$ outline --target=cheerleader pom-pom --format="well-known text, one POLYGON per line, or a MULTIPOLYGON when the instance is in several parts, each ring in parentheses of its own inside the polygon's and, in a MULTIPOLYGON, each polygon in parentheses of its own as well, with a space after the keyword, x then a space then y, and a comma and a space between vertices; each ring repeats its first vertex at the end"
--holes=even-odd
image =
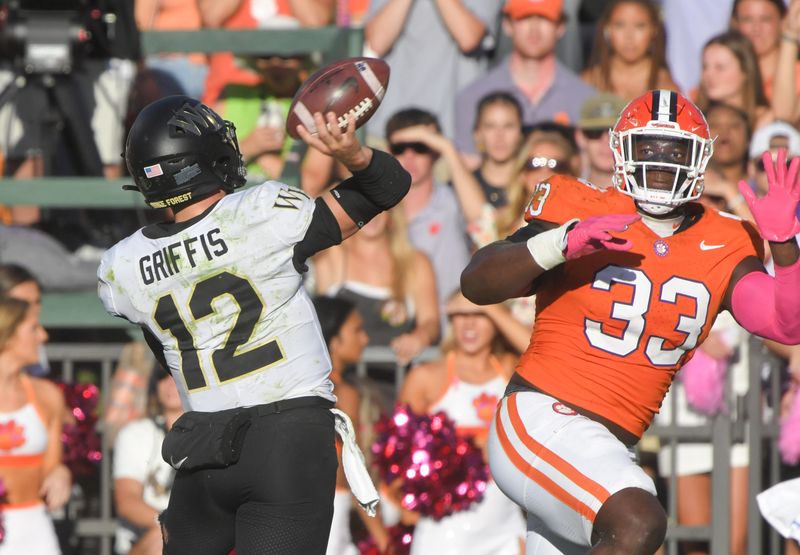
POLYGON ((489 476, 488 469, 481 451, 470 438, 459 437, 453 422, 442 412, 431 415, 415 415, 407 406, 399 405, 392 416, 382 418, 377 424, 377 438, 372 447, 373 461, 377 467, 383 481, 390 484, 399 478, 401 482, 401 504, 404 508, 438 520, 455 512, 461 511, 482 500, 489 476))
POLYGON ((62 461, 70 470, 74 476, 93 474, 102 457, 102 449, 100 437, 96 430, 97 416, 96 410, 99 398, 99 390, 95 384, 60 384, 67 405, 73 418, 73 422, 64 425, 62 431, 63 452, 62 461))
POLYGON ((687 400, 691 408, 712 417, 721 412, 725 405, 725 394, 724 390, 727 371, 727 361, 717 359, 710 356, 701 350, 697 350, 691 360, 682 367, 679 375, 685 389, 687 400))
POLYGON ((363 540, 358 543, 358 547, 360 555, 409 555, 414 527, 401 524, 397 524, 387 529, 389 536, 389 543, 386 549, 382 551, 377 545, 372 537, 363 540))
POLYGON ((778 446, 783 462, 789 465, 797 465, 800 461, 800 393, 796 389, 793 394, 794 395, 788 413, 781 421, 778 442, 778 446))

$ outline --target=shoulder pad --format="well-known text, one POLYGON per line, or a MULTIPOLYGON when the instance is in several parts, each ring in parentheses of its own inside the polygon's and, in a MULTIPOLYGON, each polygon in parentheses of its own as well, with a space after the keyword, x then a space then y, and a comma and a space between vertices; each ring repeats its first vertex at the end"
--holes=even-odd
POLYGON ((527 222, 538 220, 546 221, 560 225, 574 218, 583 218, 598 214, 623 213, 630 211, 635 211, 635 206, 624 198, 613 189, 603 190, 588 181, 564 175, 555 175, 536 185, 530 201, 525 209, 524 218, 527 222))

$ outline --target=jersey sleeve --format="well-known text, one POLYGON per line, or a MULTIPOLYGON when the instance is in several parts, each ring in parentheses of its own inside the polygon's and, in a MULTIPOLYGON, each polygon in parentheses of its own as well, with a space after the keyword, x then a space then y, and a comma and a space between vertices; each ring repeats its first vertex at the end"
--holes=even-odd
POLYGON ((287 246, 292 246, 302 240, 311 222, 315 206, 315 201, 299 189, 277 182, 267 182, 255 188, 248 201, 249 209, 255 211, 253 224, 265 224, 274 237, 287 246))
POLYGON ((605 193, 587 181, 564 175, 554 175, 549 178, 537 184, 524 213, 524 219, 528 222, 538 220, 561 225, 574 218, 583 218, 596 213, 608 213, 608 202, 612 197, 610 193, 605 193))
POLYGON ((114 258, 115 250, 112 248, 106 252, 101 261, 97 271, 97 277, 98 281, 97 286, 98 295, 106 311, 113 316, 120 317, 130 321, 134 321, 133 316, 135 311, 125 295, 121 285, 118 281, 114 269, 114 258))

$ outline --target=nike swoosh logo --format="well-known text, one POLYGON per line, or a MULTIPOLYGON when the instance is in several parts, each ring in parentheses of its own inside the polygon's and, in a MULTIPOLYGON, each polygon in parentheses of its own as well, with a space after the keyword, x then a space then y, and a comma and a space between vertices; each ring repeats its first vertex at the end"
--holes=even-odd
POLYGON ((182 459, 176 463, 172 457, 170 457, 170 460, 171 466, 177 470, 181 467, 188 458, 188 456, 187 456, 182 459))
POLYGON ((708 245, 703 241, 701 241, 700 246, 699 244, 700 250, 705 251, 717 249, 725 247, 725 244, 713 245, 708 245))

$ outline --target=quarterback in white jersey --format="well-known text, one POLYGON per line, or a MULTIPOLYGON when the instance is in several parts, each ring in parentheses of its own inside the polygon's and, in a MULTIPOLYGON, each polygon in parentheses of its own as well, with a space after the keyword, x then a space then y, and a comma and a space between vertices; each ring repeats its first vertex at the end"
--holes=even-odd
POLYGON ((106 252, 98 270, 99 295, 108 311, 140 326, 157 359, 170 370, 178 385, 186 411, 166 436, 161 455, 178 470, 167 510, 161 516, 165 553, 224 554, 235 548, 237 553, 325 553, 333 509, 336 463, 333 405, 335 399, 329 375, 331 363, 313 306, 301 283, 307 257, 342 241, 380 212, 397 204, 408 191, 411 179, 392 156, 361 146, 355 135, 355 120, 349 117, 347 130, 340 131, 333 113, 314 115, 319 132, 312 136, 302 126, 298 131, 306 142, 342 163, 354 175, 317 200, 274 180, 234 193, 246 181, 234 127, 198 100, 174 95, 148 105, 135 120, 126 143, 125 159, 137 189, 152 207, 172 209, 174 220, 144 227, 106 252))
POLYGON ((314 211, 314 201, 298 190, 276 182, 267 183, 225 196, 188 227, 177 223, 151 225, 126 238, 107 252, 99 268, 100 296, 108 310, 150 330, 164 347, 165 361, 175 373, 187 410, 210 411, 249 406, 313 394, 333 400, 329 358, 310 299, 302 286, 302 277, 293 266, 294 245, 304 238, 314 211))

